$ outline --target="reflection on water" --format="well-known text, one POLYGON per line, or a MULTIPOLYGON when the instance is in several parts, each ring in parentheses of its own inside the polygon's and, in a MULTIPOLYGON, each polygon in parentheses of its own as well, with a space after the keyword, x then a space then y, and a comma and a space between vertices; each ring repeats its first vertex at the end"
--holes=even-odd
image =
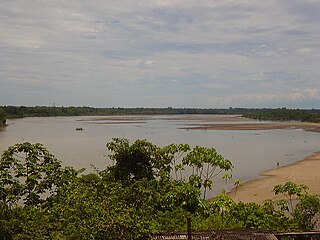
MULTIPOLYGON (((315 151, 319 151, 320 135, 316 133, 299 130, 187 130, 180 128, 191 123, 212 123, 212 121, 219 123, 227 121, 226 116, 211 118, 206 115, 184 115, 166 116, 132 116, 107 118, 75 117, 31 118, 8 120, 8 128, 0 130, 0 148, 1 152, 9 146, 19 142, 27 141, 43 143, 64 165, 69 165, 79 168, 85 167, 90 170, 91 164, 102 170, 110 163, 105 145, 114 137, 125 137, 133 141, 137 139, 146 139, 160 146, 167 145, 171 143, 187 143, 193 146, 198 145, 216 148, 221 154, 232 161, 236 165, 233 173, 234 179, 239 178, 243 181, 258 177, 259 173, 264 170, 277 167, 277 162, 281 166, 294 162, 301 159, 315 151), (75 128, 83 128, 83 131, 76 131, 75 128), (113 120, 118 124, 112 124, 113 120)), ((238 121, 247 122, 237 119, 232 120, 234 124, 238 121)), ((217 188, 223 188, 222 184, 217 184, 217 188)))

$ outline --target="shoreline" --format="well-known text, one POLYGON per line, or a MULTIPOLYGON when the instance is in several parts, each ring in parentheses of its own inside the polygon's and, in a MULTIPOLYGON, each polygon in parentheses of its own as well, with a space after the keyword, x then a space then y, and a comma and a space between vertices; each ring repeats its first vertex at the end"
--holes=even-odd
POLYGON ((304 122, 261 122, 257 123, 229 123, 207 124, 190 124, 189 123, 187 127, 180 128, 182 129, 193 130, 263 130, 286 129, 301 129, 306 131, 319 132, 320 132, 320 123, 304 122))
POLYGON ((261 178, 250 180, 242 184, 237 190, 233 189, 228 195, 233 198, 234 201, 239 202, 253 202, 261 204, 266 200, 269 199, 276 201, 284 199, 284 195, 275 195, 272 191, 275 185, 282 184, 288 181, 291 181, 298 184, 306 184, 309 188, 309 193, 314 193, 320 195, 320 173, 319 175, 320 167, 320 150, 319 152, 315 152, 308 156, 303 159, 291 164, 273 169, 264 171, 260 174, 261 178))

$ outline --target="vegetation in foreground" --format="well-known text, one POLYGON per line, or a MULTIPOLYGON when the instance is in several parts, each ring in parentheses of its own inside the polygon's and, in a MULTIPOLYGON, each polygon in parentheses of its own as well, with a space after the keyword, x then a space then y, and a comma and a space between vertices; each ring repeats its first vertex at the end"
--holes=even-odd
POLYGON ((186 144, 173 144, 163 147, 159 147, 145 140, 137 140, 132 144, 126 139, 115 138, 112 142, 107 143, 107 148, 111 153, 110 157, 115 164, 95 173, 83 174, 83 169, 77 170, 71 167, 62 167, 60 162, 41 144, 22 143, 12 146, 2 154, 0 162, 0 239, 149 239, 153 233, 167 231, 184 231, 186 227, 186 217, 192 217, 193 230, 236 229, 260 229, 274 231, 311 230, 315 224, 315 215, 320 213, 320 200, 318 196, 307 193, 307 187, 290 182, 274 187, 275 194, 284 194, 288 199, 280 202, 267 201, 261 205, 254 203, 236 203, 224 193, 219 195, 212 201, 205 200, 206 190, 212 189, 215 177, 231 178, 232 162, 218 154, 214 148, 206 148, 198 146, 193 148, 186 144), (294 206, 292 200, 298 198, 298 204, 294 206), (191 174, 187 175, 186 168, 190 168, 191 174))

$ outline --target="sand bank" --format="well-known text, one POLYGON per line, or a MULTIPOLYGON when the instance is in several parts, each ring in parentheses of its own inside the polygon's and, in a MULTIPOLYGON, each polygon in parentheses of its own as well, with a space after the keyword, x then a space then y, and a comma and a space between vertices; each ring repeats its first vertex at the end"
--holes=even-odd
POLYGON ((160 115, 137 115, 97 117, 88 117, 77 120, 80 121, 85 121, 97 124, 97 123, 106 124, 116 124, 145 123, 151 120, 164 120, 182 122, 178 125, 184 125, 179 129, 194 130, 261 130, 284 129, 302 129, 307 131, 320 132, 320 123, 303 122, 295 121, 271 122, 263 121, 259 122, 256 120, 241 117, 241 115, 191 115, 185 114, 187 115, 173 115, 169 117, 164 116, 160 115), (185 124, 185 121, 190 122, 185 124))
MULTIPOLYGON (((233 122, 252 121, 256 121, 254 120, 241 117, 241 115, 217 115, 211 114, 213 115, 205 114, 181 114, 179 115, 142 115, 110 116, 91 117, 87 117, 77 120, 78 121, 136 121, 159 120, 178 121, 205 122, 233 122)), ((200 124, 196 123, 194 124, 197 126, 200 124)))
POLYGON ((237 191, 233 191, 229 194, 235 201, 250 202, 262 203, 266 199, 276 200, 280 200, 284 196, 276 196, 272 191, 273 187, 278 184, 283 184, 288 181, 291 181, 300 184, 304 184, 308 186, 310 193, 315 193, 320 195, 320 152, 316 152, 302 160, 290 165, 271 170, 266 171, 261 174, 262 178, 254 180, 249 181, 240 186, 237 191))
POLYGON ((302 129, 308 131, 320 132, 320 123, 300 122, 261 122, 257 123, 232 123, 206 124, 188 124, 187 128, 186 126, 181 129, 196 130, 260 130, 283 129, 302 129))

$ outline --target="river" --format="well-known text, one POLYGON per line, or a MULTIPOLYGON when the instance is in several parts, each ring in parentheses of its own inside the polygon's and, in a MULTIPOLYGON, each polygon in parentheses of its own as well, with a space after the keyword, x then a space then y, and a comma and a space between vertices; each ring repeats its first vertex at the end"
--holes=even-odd
MULTIPOLYGON (((238 117, 219 115, 214 117, 206 115, 162 115, 160 116, 131 116, 109 117, 41 117, 17 119, 8 119, 6 128, 0 129, 0 148, 1 152, 16 143, 27 141, 34 143, 39 142, 45 145, 63 164, 92 171, 92 165, 101 170, 111 164, 105 144, 115 137, 124 137, 133 141, 137 139, 146 139, 160 146, 167 145, 171 143, 187 143, 193 146, 197 145, 216 148, 218 152, 228 159, 232 161, 235 167, 233 173, 234 179, 238 178, 244 181, 259 177, 260 172, 277 167, 277 163, 281 166, 287 165, 301 159, 320 149, 320 134, 297 129, 265 130, 190 130, 185 128, 192 124, 205 123, 219 123, 230 122, 236 124, 257 121, 242 119, 238 117), (83 128, 83 131, 76 131, 75 128, 83 128)), ((224 189, 224 185, 221 180, 217 180, 216 190, 224 189)))

